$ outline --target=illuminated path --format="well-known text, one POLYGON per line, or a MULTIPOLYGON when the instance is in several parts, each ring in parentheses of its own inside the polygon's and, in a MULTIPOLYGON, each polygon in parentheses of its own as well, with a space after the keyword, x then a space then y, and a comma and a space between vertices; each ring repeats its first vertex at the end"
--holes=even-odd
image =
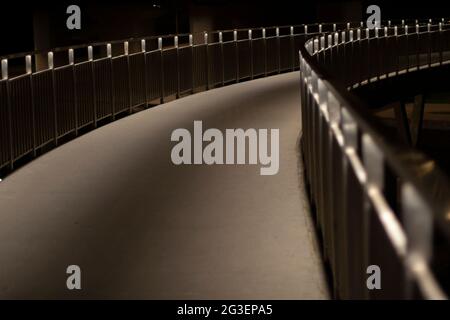
POLYGON ((297 145, 300 131, 300 93, 298 72, 242 83, 193 95, 133 115, 89 133, 44 155, 13 174, 0 184, 0 298, 62 298, 255 299, 279 299, 328 298, 328 292, 304 189, 297 145), (174 143, 170 142, 171 131, 178 127, 192 129, 194 120, 202 120, 204 128, 280 128, 280 172, 274 176, 260 176, 259 165, 243 166, 176 166, 171 163, 170 152, 174 143), (82 272, 82 291, 66 290, 66 267, 72 264, 80 265, 82 272))

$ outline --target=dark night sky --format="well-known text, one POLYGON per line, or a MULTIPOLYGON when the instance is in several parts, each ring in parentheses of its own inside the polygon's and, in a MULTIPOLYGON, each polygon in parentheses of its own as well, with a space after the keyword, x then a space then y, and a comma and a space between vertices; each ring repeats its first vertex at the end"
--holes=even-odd
POLYGON ((445 8, 446 1, 427 0, 425 5, 419 5, 411 1, 379 0, 375 1, 357 0, 288 0, 167 0, 126 0, 57 1, 42 0, 37 2, 18 2, 2 3, 2 19, 0 19, 0 54, 33 50, 33 11, 48 11, 51 22, 52 45, 60 46, 86 42, 127 38, 135 36, 170 33, 175 33, 175 12, 178 12, 179 32, 189 32, 189 7, 193 4, 195 8, 202 7, 210 10, 215 17, 214 28, 221 29, 277 25, 282 24, 298 24, 317 21, 346 20, 348 16, 364 17, 365 8, 371 4, 378 4, 382 8, 382 20, 398 18, 433 17, 450 16, 450 11, 445 8), (65 29, 66 7, 71 4, 79 4, 82 9, 82 32, 69 32, 65 29), (137 22, 133 17, 139 13, 142 17, 137 22), (342 10, 342 3, 347 3, 347 10, 342 10), (161 9, 152 8, 154 3, 160 5, 161 9), (353 4, 349 10, 349 3, 353 4))

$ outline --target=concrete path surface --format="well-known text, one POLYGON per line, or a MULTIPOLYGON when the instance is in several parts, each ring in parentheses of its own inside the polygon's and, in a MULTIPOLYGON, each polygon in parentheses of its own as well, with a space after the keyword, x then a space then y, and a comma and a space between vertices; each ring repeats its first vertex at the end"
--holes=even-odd
POLYGON ((0 298, 70 298, 205 299, 328 299, 328 291, 306 197, 297 145, 300 132, 300 109, 299 74, 295 72, 229 86, 193 95, 135 114, 86 134, 38 158, 0 182, 0 298), (204 127, 220 128, 280 128, 280 170, 276 176, 260 176, 259 165, 204 165, 176 166, 172 164, 170 155, 174 142, 169 141, 172 131, 177 128, 193 129, 193 120, 202 120, 204 127), (66 268, 70 265, 80 265, 82 290, 69 291, 66 287, 66 268))

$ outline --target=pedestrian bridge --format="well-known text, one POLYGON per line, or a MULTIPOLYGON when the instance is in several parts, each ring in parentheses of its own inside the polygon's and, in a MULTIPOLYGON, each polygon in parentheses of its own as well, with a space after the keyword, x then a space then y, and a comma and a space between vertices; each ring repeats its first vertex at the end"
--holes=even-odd
MULTIPOLYGON (((388 140, 364 101, 359 100, 348 90, 379 84, 384 80, 427 69, 446 67, 448 49, 439 44, 448 43, 447 23, 417 22, 410 27, 403 21, 370 31, 357 24, 320 24, 204 33, 202 43, 194 43, 192 35, 141 39, 60 49, 54 51, 3 57, 0 87, 0 166, 5 177, 0 184, 0 298, 248 299, 409 298, 442 299, 448 295, 448 190, 447 180, 434 162, 412 147, 388 140), (201 120, 207 128, 278 128, 280 132, 280 170, 275 176, 261 176, 256 165, 174 165, 171 160, 171 133, 178 128, 192 128, 194 120, 201 120), (66 289, 66 267, 77 264, 82 269, 82 291, 66 289), (367 266, 378 265, 382 271, 383 289, 367 290, 367 266), (45 55, 49 67, 36 71, 35 60, 45 55)), ((422 122, 417 120, 409 137, 416 140, 422 122)), ((424 108, 417 102, 417 112, 424 108)))

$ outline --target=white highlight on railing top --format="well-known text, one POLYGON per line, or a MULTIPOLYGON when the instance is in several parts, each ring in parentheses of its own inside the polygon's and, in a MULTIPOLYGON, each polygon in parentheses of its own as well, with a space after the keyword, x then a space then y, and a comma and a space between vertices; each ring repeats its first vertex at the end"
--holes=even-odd
POLYGON ((74 63, 74 51, 72 48, 68 50, 68 55, 69 65, 73 65, 74 63))
POLYGON ((162 39, 160 36, 158 39, 158 49, 161 50, 162 50, 163 45, 162 40, 162 39))
POLYGON ((112 48, 110 43, 108 43, 106 47, 107 53, 107 57, 110 58, 112 57, 112 48))
POLYGON ((47 56, 48 64, 48 69, 53 69, 54 67, 54 57, 53 52, 49 51, 51 52, 48 52, 47 56))
MULTIPOLYGON (((93 61, 93 48, 92 46, 88 46, 88 59, 89 61, 93 61)), ((126 54, 128 54, 127 52, 126 54)))
POLYGON ((6 59, 2 59, 1 62, 1 70, 2 80, 7 80, 8 78, 8 60, 6 59))
POLYGON ((31 55, 26 55, 25 59, 26 71, 27 74, 31 74, 32 72, 32 59, 31 55))

